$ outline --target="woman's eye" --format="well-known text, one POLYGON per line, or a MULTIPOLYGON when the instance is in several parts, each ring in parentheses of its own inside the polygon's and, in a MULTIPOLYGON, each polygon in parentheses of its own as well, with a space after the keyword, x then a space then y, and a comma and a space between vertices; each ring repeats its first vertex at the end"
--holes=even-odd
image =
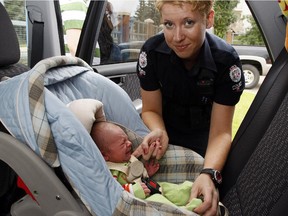
POLYGON ((173 26, 172 22, 166 21, 165 23, 164 21, 164 26, 169 29, 171 29, 173 26))
POLYGON ((189 27, 193 26, 194 22, 193 20, 189 19, 188 18, 185 22, 185 26, 188 27, 189 27))

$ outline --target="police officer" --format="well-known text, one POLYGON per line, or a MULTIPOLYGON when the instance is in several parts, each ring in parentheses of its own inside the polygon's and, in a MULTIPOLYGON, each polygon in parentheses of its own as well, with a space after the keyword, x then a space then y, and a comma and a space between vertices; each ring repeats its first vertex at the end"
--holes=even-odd
MULTIPOLYGON (((156 159, 161 158, 165 152, 169 143, 190 148, 205 157, 203 170, 195 181, 191 193, 191 198, 204 196, 204 203, 195 209, 196 213, 203 215, 216 215, 219 198, 216 188, 221 182, 221 171, 226 160, 231 145, 232 123, 235 106, 239 100, 245 85, 244 78, 239 57, 233 47, 218 37, 205 31, 213 26, 214 19, 213 0, 201 1, 182 1, 178 0, 172 1, 157 0, 156 5, 160 12, 164 27, 163 32, 147 40, 141 50, 137 66, 138 76, 140 80, 143 105, 142 116, 144 122, 150 130, 161 129, 162 133, 160 138, 163 151, 157 152, 156 159)), ((142 143, 148 148, 149 139, 147 136, 142 143)))

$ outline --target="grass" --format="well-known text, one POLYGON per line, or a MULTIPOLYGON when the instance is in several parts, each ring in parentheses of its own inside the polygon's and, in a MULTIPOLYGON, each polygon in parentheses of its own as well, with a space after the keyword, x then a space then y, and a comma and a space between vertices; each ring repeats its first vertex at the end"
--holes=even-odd
POLYGON ((249 91, 244 91, 240 99, 240 100, 236 106, 233 120, 232 129, 232 137, 233 139, 241 123, 249 108, 255 96, 255 93, 247 92, 249 91))

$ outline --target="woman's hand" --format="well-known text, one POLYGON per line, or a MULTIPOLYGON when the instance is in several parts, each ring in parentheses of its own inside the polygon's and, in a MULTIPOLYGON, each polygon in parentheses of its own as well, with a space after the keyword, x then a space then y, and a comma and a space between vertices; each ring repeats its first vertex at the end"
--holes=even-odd
POLYGON ((219 212, 218 211, 219 195, 217 190, 212 180, 211 181, 211 177, 206 174, 201 174, 195 181, 193 184, 192 188, 189 202, 194 198, 199 198, 203 199, 203 203, 201 205, 194 209, 194 212, 200 215, 207 216, 217 216, 219 212))
POLYGON ((141 154, 144 160, 148 160, 151 158, 158 160, 162 158, 162 157, 165 153, 168 147, 168 137, 166 131, 164 131, 159 129, 155 129, 145 136, 142 143, 139 146, 133 153, 134 156, 138 158, 141 154))

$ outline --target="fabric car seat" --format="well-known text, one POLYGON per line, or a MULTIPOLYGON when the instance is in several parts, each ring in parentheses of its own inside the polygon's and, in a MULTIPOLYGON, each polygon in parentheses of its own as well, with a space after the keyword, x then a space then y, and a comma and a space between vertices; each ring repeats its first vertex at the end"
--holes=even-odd
POLYGON ((288 168, 288 135, 287 131, 288 111, 288 73, 288 64, 287 43, 288 39, 287 16, 287 5, 285 1, 271 2, 246 1, 251 9, 252 8, 253 15, 263 33, 265 40, 273 58, 274 62, 259 90, 235 136, 227 161, 223 170, 223 184, 219 189, 220 195, 220 199, 225 205, 229 209, 230 215, 263 215, 271 216, 286 215, 288 210, 288 186, 287 182, 288 168), (267 17, 265 11, 270 11, 267 17))
MULTIPOLYGON (((0 26, 5 26, 5 30, 0 31, 0 80, 4 77, 12 77, 22 73, 29 70, 29 67, 19 62, 20 58, 20 51, 18 39, 15 30, 7 12, 1 2, 0 4, 0 26)), ((10 205, 16 200, 23 195, 23 192, 16 187, 16 179, 17 177, 14 171, 6 164, 0 160, 0 204, 0 216, 5 215, 10 208, 10 205)), ((0 122, 0 131, 7 132, 0 122)))
POLYGON ((223 185, 219 188, 221 201, 229 210, 230 215, 284 215, 288 210, 288 182, 287 178, 288 174, 288 128, 287 124, 288 120, 288 57, 287 50, 284 48, 277 58, 261 86, 232 143, 232 147, 225 166, 223 170, 223 185))

